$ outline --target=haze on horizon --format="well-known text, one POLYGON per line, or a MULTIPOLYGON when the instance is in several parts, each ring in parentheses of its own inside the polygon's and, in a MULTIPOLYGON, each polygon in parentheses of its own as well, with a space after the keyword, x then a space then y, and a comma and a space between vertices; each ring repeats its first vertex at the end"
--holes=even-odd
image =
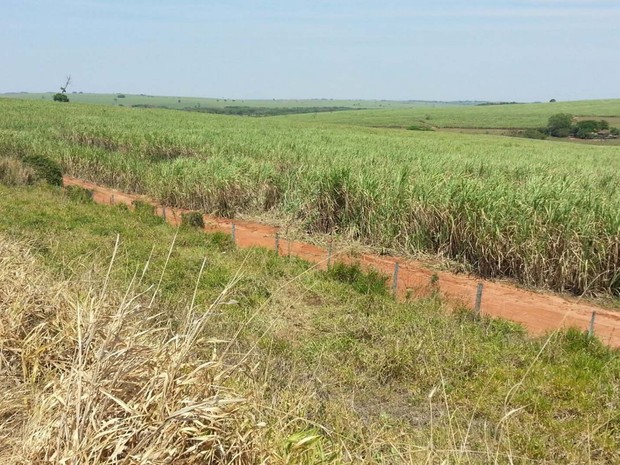
POLYGON ((593 99, 618 97, 620 4, 616 1, 576 0, 469 1, 441 0, 434 2, 395 0, 290 1, 286 2, 238 0, 216 1, 181 0, 173 2, 158 0, 60 0, 52 2, 32 0, 3 0, 0 28, 1 57, 0 92, 34 92, 57 91, 68 73, 74 78, 70 91, 106 93, 115 92, 250 99, 295 98, 535 101, 593 99))

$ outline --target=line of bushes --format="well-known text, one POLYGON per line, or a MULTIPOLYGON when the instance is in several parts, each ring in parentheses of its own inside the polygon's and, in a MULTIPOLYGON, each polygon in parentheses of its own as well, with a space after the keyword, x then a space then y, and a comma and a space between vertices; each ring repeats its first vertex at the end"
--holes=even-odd
POLYGON ((555 137, 567 137, 571 136, 582 139, 607 138, 614 138, 620 136, 620 130, 615 127, 610 127, 609 123, 605 120, 598 121, 594 120, 575 121, 573 115, 566 113, 561 113, 550 116, 548 124, 544 132, 549 135, 555 137))

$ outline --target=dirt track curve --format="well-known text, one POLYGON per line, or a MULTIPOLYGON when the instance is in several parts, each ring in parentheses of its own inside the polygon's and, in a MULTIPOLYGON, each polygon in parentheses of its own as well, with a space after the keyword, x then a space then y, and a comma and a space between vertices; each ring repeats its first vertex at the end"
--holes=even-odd
MULTIPOLYGON (((522 324, 531 334, 540 335, 559 328, 574 327, 584 330, 588 329, 595 311, 594 333, 603 342, 613 347, 620 347, 620 314, 574 299, 524 290, 502 283, 484 281, 481 305, 481 314, 499 317, 522 324)), ((427 295, 437 289, 445 299, 453 303, 474 306, 478 283, 482 280, 447 272, 430 270, 421 262, 395 257, 384 257, 373 255, 363 255, 354 258, 334 251, 330 260, 347 263, 358 262, 366 269, 374 269, 393 278, 396 261, 399 265, 397 287, 399 297, 427 295)), ((328 263, 328 251, 310 244, 282 239, 276 240, 277 228, 257 223, 226 219, 205 215, 205 230, 232 233, 234 222, 235 240, 237 247, 263 247, 275 249, 277 242, 279 254, 293 255, 317 264, 321 268, 326 268, 328 263)), ((94 202, 105 204, 124 203, 131 207, 133 200, 143 200, 155 206, 157 215, 163 216, 170 225, 179 225, 182 213, 188 210, 161 206, 143 196, 128 194, 96 184, 65 176, 64 185, 77 185, 92 191, 94 202)))

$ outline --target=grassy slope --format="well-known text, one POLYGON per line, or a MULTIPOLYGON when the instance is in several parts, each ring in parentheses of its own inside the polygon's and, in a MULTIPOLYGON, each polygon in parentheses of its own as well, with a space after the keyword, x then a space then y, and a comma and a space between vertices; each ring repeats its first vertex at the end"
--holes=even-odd
MULTIPOLYGON (((250 376, 235 387, 253 392, 272 433, 273 446, 281 457, 287 455, 286 436, 308 430, 308 420, 324 426, 323 439, 312 446, 300 463, 314 463, 334 451, 336 463, 348 455, 356 463, 398 463, 461 457, 471 463, 493 463, 497 453, 501 462, 510 456, 517 463, 610 463, 619 460, 620 355, 574 332, 554 336, 545 347, 542 340, 530 340, 514 325, 486 320, 477 321, 466 313, 449 316, 439 299, 398 304, 380 292, 369 295, 357 292, 328 274, 310 270, 304 262, 276 257, 271 251, 235 251, 221 235, 211 236, 193 230, 181 229, 163 281, 161 303, 153 310, 174 316, 189 299, 204 255, 209 260, 198 289, 197 308, 205 308, 240 268, 243 276, 229 296, 233 304, 223 307, 207 326, 207 335, 229 340, 240 329, 231 359, 254 348, 247 362, 250 376)), ((136 270, 141 270, 154 246, 151 270, 145 277, 145 286, 157 283, 174 230, 157 218, 131 213, 122 208, 75 202, 54 188, 7 188, 0 186, 0 233, 28 240, 47 268, 60 277, 81 276, 93 266, 104 273, 118 233, 122 240, 111 284, 122 290, 136 270)))
POLYGON ((69 173, 126 190, 147 193, 167 204, 196 208, 223 215, 276 213, 283 220, 299 223, 312 232, 339 232, 377 246, 392 247, 405 252, 434 252, 462 262, 481 275, 511 277, 525 284, 578 293, 589 291, 619 294, 620 248, 620 147, 582 146, 490 136, 434 133, 310 124, 291 118, 250 119, 154 110, 147 111, 95 106, 0 100, 1 154, 44 154, 61 162, 69 173))
POLYGON ((290 116, 286 118, 297 121, 309 121, 317 123, 377 127, 404 128, 414 125, 421 124, 444 128, 536 128, 545 127, 550 116, 556 113, 570 113, 576 116, 619 117, 620 113, 620 99, 528 104, 479 106, 461 106, 437 108, 427 108, 366 110, 358 112, 345 112, 290 116))

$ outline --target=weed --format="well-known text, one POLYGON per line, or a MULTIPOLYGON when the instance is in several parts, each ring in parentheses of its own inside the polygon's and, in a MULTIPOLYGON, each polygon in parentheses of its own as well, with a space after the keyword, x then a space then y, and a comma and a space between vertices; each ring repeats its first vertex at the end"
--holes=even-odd
POLYGON ((610 349, 602 344, 601 341, 585 332, 580 331, 574 328, 569 328, 562 339, 562 342, 566 350, 574 353, 584 353, 594 358, 607 358, 610 354, 610 349))
POLYGON ((202 213, 197 211, 191 211, 193 212, 182 213, 182 225, 204 229, 204 218, 202 213))
POLYGON ((74 185, 69 185, 64 188, 64 191, 68 198, 69 198, 73 201, 79 202, 86 203, 92 202, 92 198, 93 192, 83 187, 74 185))
POLYGON ((135 213, 141 220, 150 225, 164 224, 164 219, 156 215, 155 208, 153 205, 147 202, 139 200, 134 200, 132 203, 133 208, 135 213))
POLYGON ((348 265, 343 263, 337 262, 331 266, 327 274, 331 278, 343 283, 350 284, 358 293, 365 294, 386 295, 388 290, 387 287, 388 277, 376 271, 372 270, 365 272, 360 268, 359 264, 348 265))
POLYGON ((132 201, 132 205, 134 208, 135 213, 142 217, 147 217, 155 214, 155 207, 151 204, 147 202, 139 200, 132 201))
POLYGON ((226 251, 234 249, 235 244, 234 243, 231 235, 221 232, 213 232, 206 235, 207 241, 210 244, 214 246, 221 251, 226 251))
POLYGON ((439 283, 439 276, 436 272, 431 275, 430 282, 430 289, 433 296, 434 296, 438 295, 440 290, 439 283))

